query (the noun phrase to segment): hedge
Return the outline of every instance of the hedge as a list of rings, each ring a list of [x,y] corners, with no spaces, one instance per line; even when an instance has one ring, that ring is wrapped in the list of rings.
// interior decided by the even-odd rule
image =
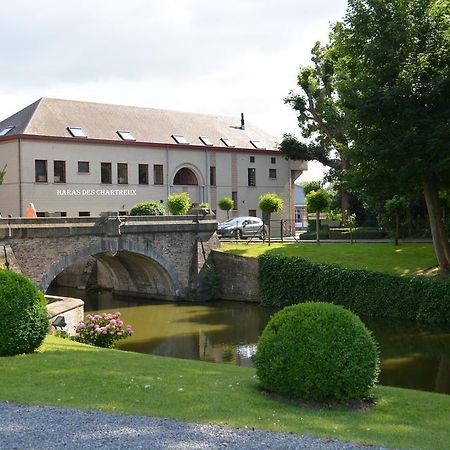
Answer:
[[[259,256],[260,297],[262,306],[278,307],[311,301],[325,301],[343,306],[362,316],[406,319],[429,323],[450,323],[450,282],[441,281],[424,277],[403,277],[360,269],[345,268],[334,264],[317,263],[298,257],[288,257],[266,254]]]

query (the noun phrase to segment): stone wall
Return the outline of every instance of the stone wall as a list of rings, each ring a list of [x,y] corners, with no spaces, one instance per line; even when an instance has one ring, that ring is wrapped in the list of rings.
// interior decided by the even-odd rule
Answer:
[[[84,319],[84,303],[81,299],[68,297],[53,296],[47,295],[46,297],[48,302],[47,307],[47,312],[49,323],[49,333],[53,333],[57,330],[52,324],[55,319],[59,316],[63,316],[67,325],[62,329],[72,336],[76,335],[74,326]]]
[[[212,251],[212,259],[218,276],[219,284],[219,297],[224,300],[229,300],[253,302],[259,303],[259,264],[257,258],[250,258],[218,251]]]

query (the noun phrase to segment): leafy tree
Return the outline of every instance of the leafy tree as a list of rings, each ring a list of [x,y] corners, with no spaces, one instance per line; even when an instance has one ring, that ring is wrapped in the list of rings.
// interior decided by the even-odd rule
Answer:
[[[352,145],[348,148],[352,165],[347,172],[353,187],[363,191],[390,190],[395,186],[403,192],[414,192],[419,186],[425,197],[435,251],[441,269],[448,272],[450,257],[450,249],[440,210],[438,192],[450,186],[450,160],[449,155],[450,127],[450,0],[350,0],[344,22],[336,25],[330,40],[338,59],[334,65],[338,78],[336,84],[342,104],[347,110],[346,117],[351,117],[352,126],[347,128]]]
[[[395,196],[387,201],[386,200],[384,208],[387,215],[390,219],[395,221],[395,225],[394,238],[395,245],[398,245],[399,234],[400,224],[400,218],[406,215],[408,211],[409,203],[405,197],[401,196]]]
[[[283,200],[275,193],[267,193],[260,196],[259,201],[259,207],[263,212],[268,214],[268,243],[270,247],[271,241],[271,225],[270,218],[272,213],[276,213],[280,211],[283,207]]]
[[[301,186],[304,192],[305,196],[312,191],[316,191],[323,188],[323,182],[319,180],[314,180],[312,181],[306,181],[301,183]]]
[[[166,213],[164,205],[155,201],[148,201],[146,202],[140,202],[136,204],[131,208],[130,212],[130,216],[144,216],[163,215]]]
[[[336,89],[335,52],[332,44],[322,47],[318,41],[311,51],[313,65],[301,68],[297,78],[298,92],[291,91],[285,101],[297,112],[298,122],[304,141],[300,141],[294,136],[286,133],[280,146],[287,157],[295,160],[318,161],[331,168],[330,178],[336,181],[342,180],[342,174],[349,166],[348,154],[349,144],[348,131],[349,121],[345,110],[342,106]],[[348,193],[339,185],[339,189],[342,193],[342,210],[348,209]]]
[[[329,209],[330,203],[330,196],[328,191],[321,189],[317,191],[311,191],[306,197],[307,205],[307,209],[308,213],[316,213],[316,241],[319,245],[320,241],[319,231],[320,229],[320,213],[325,211]]]
[[[218,205],[221,210],[226,211],[227,215],[227,218],[229,218],[229,211],[233,209],[234,205],[234,201],[228,196],[225,196],[218,200]]]
[[[174,215],[186,215],[189,210],[191,206],[189,194],[186,192],[181,193],[169,195],[167,199],[167,206],[170,212]]]

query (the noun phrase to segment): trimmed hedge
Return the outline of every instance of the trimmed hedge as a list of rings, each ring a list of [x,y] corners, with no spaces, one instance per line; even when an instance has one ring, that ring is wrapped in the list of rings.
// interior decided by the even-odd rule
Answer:
[[[334,264],[317,263],[298,257],[288,257],[266,254],[262,254],[259,259],[261,305],[280,307],[310,301],[321,301],[325,299],[331,303],[341,305],[362,316],[375,317],[398,318],[430,323],[450,323],[450,283],[424,277],[403,277],[360,269],[345,268]]]
[[[43,294],[36,288],[32,282],[22,275],[8,270],[0,270],[0,356],[10,356],[25,353],[31,353],[40,346],[45,337],[48,327],[46,300]]]
[[[258,343],[255,361],[256,373],[264,388],[298,400],[326,402],[333,401],[342,402],[367,396],[376,381],[379,370],[379,357],[377,345],[371,333],[357,316],[345,308],[327,303],[317,302],[289,306],[276,313],[265,328]]]

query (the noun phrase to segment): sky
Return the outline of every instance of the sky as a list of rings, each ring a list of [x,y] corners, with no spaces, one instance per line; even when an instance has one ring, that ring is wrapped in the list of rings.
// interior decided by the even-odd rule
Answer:
[[[283,101],[291,89],[295,90],[299,67],[310,64],[310,50],[317,40],[326,42],[331,23],[341,19],[345,12],[346,0],[119,0],[15,0],[2,9],[0,73],[0,119],[6,118],[41,97],[50,97],[235,116],[238,121],[242,111],[246,119],[275,136],[280,141],[284,132],[298,134],[296,115]],[[309,163],[310,169],[302,175],[301,180],[319,179],[324,171],[319,163]]]

